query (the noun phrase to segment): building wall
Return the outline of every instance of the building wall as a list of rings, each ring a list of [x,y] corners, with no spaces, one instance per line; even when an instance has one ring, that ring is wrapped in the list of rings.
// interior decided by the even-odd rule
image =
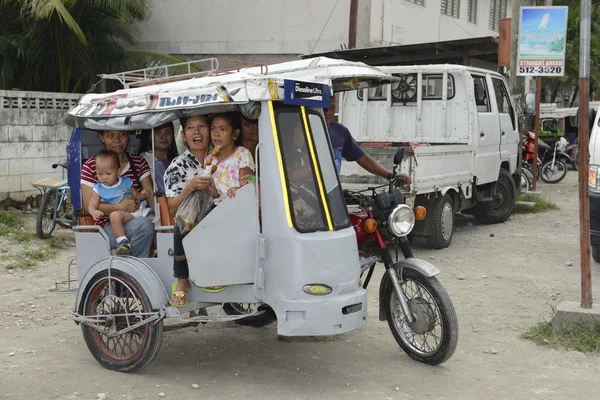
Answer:
[[[151,17],[138,27],[139,48],[178,55],[188,58],[207,56],[242,59],[251,63],[267,63],[295,59],[298,55],[331,51],[346,46],[348,42],[350,0],[222,0],[215,2],[192,0],[151,0]],[[357,47],[365,47],[395,44],[411,44],[486,36],[495,36],[499,33],[488,28],[491,2],[505,0],[471,0],[477,2],[477,12],[476,23],[469,22],[467,14],[469,0],[460,0],[460,10],[459,19],[441,14],[441,0],[424,0],[424,6],[416,4],[411,0],[358,0]],[[507,0],[507,14],[511,12],[512,0]]]
[[[66,145],[70,136],[71,128],[67,127],[63,121],[67,110],[75,105],[80,95],[72,94],[37,92],[7,91],[0,90],[0,201],[8,197],[20,201],[25,200],[28,196],[39,194],[38,190],[32,187],[31,183],[46,177],[52,177],[61,178],[61,169],[53,170],[51,164],[64,161],[66,157]]]
[[[280,0],[231,0],[209,1],[187,0],[152,0],[151,5],[151,17],[139,26],[139,48],[173,54],[197,55],[250,54],[301,54],[310,53],[314,47],[314,52],[327,51],[337,47],[348,42],[348,27],[350,0],[340,0],[324,30],[323,28],[337,0],[304,0],[300,1]],[[322,34],[315,48],[316,43],[322,30]]]
[[[372,46],[383,45],[402,45],[423,43],[461,39],[473,37],[497,36],[498,32],[489,29],[490,3],[495,0],[477,0],[477,9],[475,23],[468,21],[468,0],[460,0],[459,17],[457,18],[441,14],[441,0],[424,0],[424,5],[416,4],[408,0],[371,0],[371,13],[370,34]],[[507,11],[509,18],[512,0],[508,0]]]

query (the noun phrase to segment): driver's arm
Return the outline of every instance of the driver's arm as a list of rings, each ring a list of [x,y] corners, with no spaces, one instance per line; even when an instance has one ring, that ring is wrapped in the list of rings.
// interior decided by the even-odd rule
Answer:
[[[373,158],[367,154],[362,149],[354,139],[348,129],[344,127],[345,131],[344,133],[346,137],[344,142],[344,146],[342,150],[342,157],[348,161],[355,161],[363,168],[372,174],[385,178],[388,178],[390,171],[387,170]]]
[[[357,163],[363,168],[369,172],[373,174],[387,179],[390,172],[384,168],[381,164],[374,159],[372,157],[365,153],[362,157],[357,160]]]

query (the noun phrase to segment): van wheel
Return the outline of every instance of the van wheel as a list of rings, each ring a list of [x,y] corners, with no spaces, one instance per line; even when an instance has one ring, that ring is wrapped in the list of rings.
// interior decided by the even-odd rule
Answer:
[[[478,204],[476,208],[476,218],[484,224],[490,224],[501,223],[507,220],[512,213],[516,199],[516,191],[514,183],[510,174],[505,170],[501,168],[496,187],[496,192],[497,198],[492,201]]]
[[[591,251],[593,260],[597,263],[600,263],[600,246],[591,246]]]
[[[432,216],[433,220],[432,225],[432,233],[427,239],[429,247],[436,249],[440,249],[447,248],[450,244],[453,236],[454,218],[454,207],[452,199],[447,193],[437,199],[434,206]]]

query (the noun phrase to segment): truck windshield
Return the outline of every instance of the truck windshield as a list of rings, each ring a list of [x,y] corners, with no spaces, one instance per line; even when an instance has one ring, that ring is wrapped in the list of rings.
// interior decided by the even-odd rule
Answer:
[[[330,230],[335,230],[347,227],[350,223],[333,160],[330,146],[323,119],[319,113],[302,108],[277,105],[275,113],[278,136],[284,170],[286,177],[289,204],[293,223],[296,230],[303,233]]]

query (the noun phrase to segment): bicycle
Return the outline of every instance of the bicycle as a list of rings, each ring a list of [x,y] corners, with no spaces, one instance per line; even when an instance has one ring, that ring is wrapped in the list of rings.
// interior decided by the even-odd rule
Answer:
[[[44,178],[31,185],[41,191],[42,200],[37,213],[36,226],[36,233],[39,239],[48,239],[52,234],[57,224],[65,228],[71,228],[73,212],[69,196],[70,192],[69,187],[65,178],[67,167],[65,163],[54,163],[51,168],[62,167],[62,179],[50,178]]]

